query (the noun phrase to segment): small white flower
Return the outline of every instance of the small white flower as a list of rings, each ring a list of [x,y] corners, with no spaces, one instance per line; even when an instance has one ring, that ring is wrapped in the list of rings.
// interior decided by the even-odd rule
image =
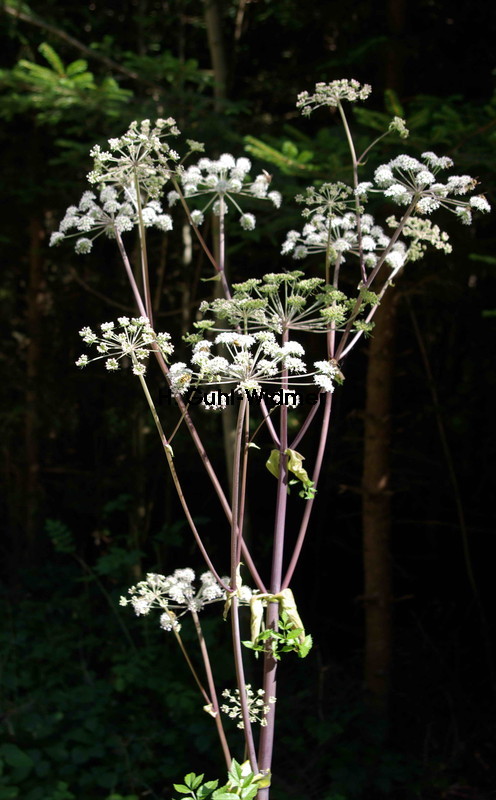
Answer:
[[[254,215],[250,213],[246,213],[241,216],[240,221],[241,227],[245,230],[250,231],[255,228],[256,222]]]
[[[483,195],[479,195],[470,198],[470,206],[475,209],[481,212],[486,213],[491,210],[491,206]]]
[[[194,225],[198,226],[204,223],[204,214],[199,210],[193,210],[191,213],[191,218]]]
[[[86,254],[90,252],[92,248],[92,242],[90,239],[82,237],[76,241],[75,250],[76,254]]]
[[[59,231],[58,231],[51,233],[50,242],[50,246],[55,246],[65,239],[65,237],[63,233]]]

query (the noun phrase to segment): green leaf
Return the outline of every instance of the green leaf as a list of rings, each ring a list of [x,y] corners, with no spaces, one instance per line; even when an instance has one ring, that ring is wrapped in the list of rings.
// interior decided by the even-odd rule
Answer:
[[[269,458],[266,463],[266,466],[270,473],[274,475],[277,479],[279,476],[279,472],[280,452],[277,450],[272,450]]]
[[[204,774],[203,774],[196,776],[193,773],[187,776],[191,779],[191,783],[189,784],[196,792],[196,790],[202,783],[204,776]]]
[[[56,52],[51,46],[46,43],[43,43],[39,45],[38,49],[45,59],[50,65],[55,72],[61,77],[65,77],[65,69],[64,65],[62,61]]]
[[[79,59],[67,65],[66,73],[68,77],[74,77],[83,73],[85,73],[88,67],[88,62],[83,59]]]
[[[210,797],[212,792],[216,789],[218,784],[218,780],[212,780],[214,781],[209,781],[199,788],[197,795],[198,800],[203,800]]]
[[[307,656],[313,645],[312,635],[306,635],[304,641],[300,645],[298,649],[298,653],[299,657],[303,658]]]
[[[31,771],[34,765],[34,760],[16,745],[12,743],[5,743],[0,746],[0,756],[8,766],[12,768],[12,773],[10,778],[13,783],[19,783],[24,780]]]
[[[76,548],[72,532],[70,530],[64,522],[54,519],[47,519],[45,522],[45,531],[48,535],[56,552],[66,554],[71,554],[75,553]]]
[[[304,457],[296,451],[289,449],[285,451],[288,458],[288,468],[303,484],[305,488],[313,487],[313,483],[310,479],[302,464]]]
[[[288,448],[284,451],[287,458],[287,468],[291,473],[295,475],[296,479],[302,483],[303,487],[299,494],[306,499],[309,499],[315,495],[316,491],[313,484],[302,464],[304,457],[296,451]],[[267,459],[266,466],[270,473],[279,479],[280,459],[280,452],[277,450],[272,450],[268,460]]]

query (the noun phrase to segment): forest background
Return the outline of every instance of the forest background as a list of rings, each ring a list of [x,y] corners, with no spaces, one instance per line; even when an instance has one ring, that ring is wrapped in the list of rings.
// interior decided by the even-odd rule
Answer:
[[[221,769],[209,720],[200,715],[194,686],[166,634],[118,609],[118,597],[146,571],[170,572],[180,566],[203,567],[182,521],[138,387],[102,372],[81,374],[73,365],[80,352],[79,329],[134,310],[112,243],[102,241],[89,258],[66,249],[48,250],[49,234],[84,189],[91,145],[121,134],[133,119],[174,116],[187,135],[206,142],[208,153],[246,154],[274,175],[274,186],[284,194],[283,211],[255,231],[249,255],[259,273],[295,266],[286,258],[273,259],[287,230],[298,225],[299,213],[290,198],[312,180],[347,179],[344,143],[332,115],[303,123],[294,109],[296,95],[318,82],[346,77],[373,84],[373,98],[354,117],[357,135],[369,138],[394,113],[405,117],[411,130],[408,153],[431,151],[454,158],[458,172],[475,175],[494,206],[496,115],[493,4],[458,7],[442,0],[304,4],[296,0],[225,0],[221,2],[137,0],[113,6],[95,0],[70,7],[56,1],[1,1],[0,148],[3,211],[0,222],[2,257],[1,449],[2,497],[0,664],[0,800],[105,800],[170,799],[173,785],[190,768],[214,778]],[[316,644],[306,662],[286,665],[275,768],[274,797],[328,800],[491,798],[496,784],[494,620],[494,365],[495,286],[494,224],[490,216],[467,230],[447,226],[455,248],[449,257],[433,255],[404,271],[377,319],[376,331],[345,366],[314,530],[295,578],[299,607]],[[199,303],[213,288],[200,280],[201,251],[184,264],[184,230],[153,241],[158,326],[180,334],[189,329]],[[194,513],[214,553],[217,519],[207,495],[197,491]],[[225,461],[221,421],[208,416],[207,441],[220,468]],[[178,443],[177,455],[190,487],[201,484],[201,465]],[[222,620],[204,620],[213,643],[223,641]],[[234,277],[246,275],[235,245],[228,256]],[[249,516],[268,513],[270,499],[263,492]],[[173,277],[174,290],[163,292],[164,275]],[[392,158],[399,150],[391,143],[381,154]],[[229,669],[219,656],[220,675]]]

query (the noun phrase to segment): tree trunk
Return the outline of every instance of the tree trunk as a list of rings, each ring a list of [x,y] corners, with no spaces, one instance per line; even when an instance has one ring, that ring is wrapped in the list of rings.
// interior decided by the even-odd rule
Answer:
[[[391,418],[395,331],[397,299],[394,289],[389,288],[375,317],[375,324],[369,350],[366,390],[363,479],[363,499],[362,503],[365,631],[364,681],[369,703],[383,714],[387,713],[390,684],[392,645],[392,582],[390,545],[391,523],[390,462],[391,438]]]
[[[404,73],[404,66],[407,54],[404,38],[406,28],[407,12],[407,5],[406,0],[388,0],[386,9],[388,26],[390,34],[390,38],[384,52],[385,59],[384,68],[384,82],[385,88],[401,93]]]
[[[208,43],[214,79],[214,109],[217,113],[222,110],[227,94],[227,61],[222,28],[222,17],[218,0],[204,0],[205,8],[204,14],[207,31]]]
[[[24,493],[24,524],[27,552],[34,556],[37,549],[36,533],[39,520],[39,509],[41,492],[40,481],[39,412],[39,371],[41,355],[41,331],[45,289],[43,271],[43,264],[41,252],[41,243],[44,236],[43,228],[39,219],[33,216],[29,224],[29,269],[26,299],[26,330],[27,336],[26,359],[26,382],[24,428],[25,468]]]

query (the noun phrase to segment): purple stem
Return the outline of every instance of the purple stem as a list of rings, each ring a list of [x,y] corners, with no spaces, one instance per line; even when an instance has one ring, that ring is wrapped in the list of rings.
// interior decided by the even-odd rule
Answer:
[[[322,392],[319,392],[318,396],[318,401],[312,408],[309,412],[298,433],[290,445],[290,449],[296,449],[299,443],[306,433],[316,413],[320,406]]]
[[[120,232],[116,228],[115,234],[121,257],[123,261],[130,284],[140,313],[143,317],[147,316],[145,307],[142,300],[137,284],[125,249]]]
[[[203,635],[199,618],[197,612],[192,610],[191,612],[200,646],[202,656],[206,675],[210,693],[212,709],[215,715],[214,717],[226,764],[228,770],[231,765],[231,757],[223,726],[214,680],[207,648]]]
[[[314,497],[306,501],[305,509],[297,539],[291,559],[282,584],[283,589],[287,588],[291,580],[298,561],[306,534],[314,502]],[[327,392],[325,403],[324,412],[318,449],[312,478],[315,487],[317,486],[323,461],[324,454],[328,432],[332,405],[332,394]]]
[[[282,405],[280,411],[280,451],[279,472],[277,489],[272,566],[270,586],[270,594],[277,594],[281,588],[287,502],[288,472],[286,451],[288,446],[287,433],[287,407]],[[261,729],[259,748],[259,764],[261,772],[270,770],[273,750],[275,726],[275,709],[272,705],[270,712],[266,717],[267,725]],[[277,663],[272,653],[270,640],[268,640],[264,654],[264,671],[263,682],[264,696],[266,703],[269,697],[277,697],[277,687],[276,683]],[[279,602],[268,602],[266,621],[267,629],[277,630],[279,615]],[[262,800],[269,797],[269,788],[259,790],[258,798]],[[282,384],[283,389],[287,387],[287,372],[283,371]],[[284,330],[283,335],[283,342],[287,341],[288,335]]]
[[[245,415],[248,403],[247,397],[243,396],[240,404],[235,434],[235,441],[232,473],[233,477],[232,484],[232,507],[231,530],[231,587],[235,592],[237,589],[237,572],[239,563],[238,559],[239,547],[239,540],[242,536],[240,525],[239,513],[240,509],[240,475],[241,451],[243,444],[243,432]]]

